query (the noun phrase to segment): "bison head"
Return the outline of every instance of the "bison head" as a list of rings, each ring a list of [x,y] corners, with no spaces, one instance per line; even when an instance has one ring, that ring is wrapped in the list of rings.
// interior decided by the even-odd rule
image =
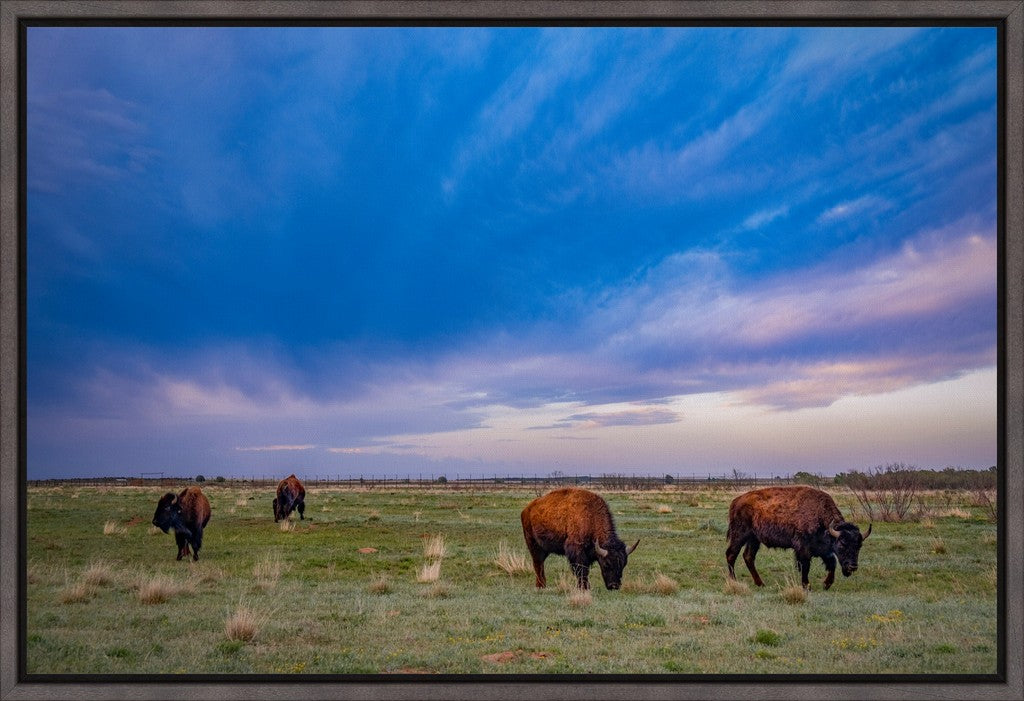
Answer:
[[[832,550],[838,559],[843,575],[849,577],[858,567],[858,556],[863,542],[870,535],[872,528],[870,524],[866,533],[862,536],[857,525],[844,521],[837,526],[833,525],[828,526],[828,533],[835,539]]]
[[[627,548],[621,540],[614,538],[608,543],[607,549],[603,547],[595,540],[594,548],[606,588],[610,590],[617,590],[621,587],[622,574],[627,562],[628,557],[637,547],[639,540],[632,546]]]
[[[159,501],[152,522],[156,526],[166,533],[172,528],[177,532],[188,535],[191,532],[184,525],[181,518],[181,507],[173,493],[167,492]]]

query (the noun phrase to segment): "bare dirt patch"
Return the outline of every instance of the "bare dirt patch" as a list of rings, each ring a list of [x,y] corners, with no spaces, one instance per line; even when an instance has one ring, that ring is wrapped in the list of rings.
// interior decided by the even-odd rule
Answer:
[[[522,652],[520,649],[516,651],[505,651],[481,656],[482,660],[489,662],[501,664],[511,661],[519,657]]]
[[[357,552],[364,554],[369,554],[378,552],[377,548],[369,547],[362,547],[364,548],[359,548]]]

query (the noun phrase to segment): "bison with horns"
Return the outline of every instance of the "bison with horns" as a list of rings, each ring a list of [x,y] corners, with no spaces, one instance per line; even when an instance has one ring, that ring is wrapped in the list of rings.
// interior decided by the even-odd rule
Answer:
[[[561,488],[531,501],[521,513],[521,518],[526,544],[531,554],[536,575],[536,587],[543,588],[546,584],[544,561],[550,553],[566,555],[581,589],[589,589],[589,569],[595,559],[599,564],[606,587],[610,590],[620,589],[623,570],[627,563],[627,557],[635,550],[640,540],[629,548],[617,537],[612,515],[605,500],[593,492],[576,488]]]
[[[192,486],[182,490],[177,496],[169,491],[159,500],[152,523],[166,533],[173,528],[178,548],[177,561],[189,554],[189,545],[192,549],[193,560],[199,560],[199,550],[202,545],[203,531],[209,521],[211,513],[210,503],[199,487]]]
[[[858,567],[858,557],[863,541],[871,534],[871,524],[863,537],[857,526],[844,520],[833,499],[825,492],[806,486],[791,487],[771,487],[749,491],[735,498],[730,505],[727,556],[729,579],[735,579],[734,564],[741,549],[745,546],[743,557],[756,585],[764,585],[755,567],[755,556],[761,544],[774,548],[793,548],[804,588],[809,588],[808,575],[812,557],[820,557],[828,570],[823,584],[826,590],[833,584],[837,558],[844,576],[850,576]]]
[[[300,519],[304,519],[304,502],[305,490],[302,484],[295,475],[291,475],[280,481],[277,488],[277,495],[273,502],[274,519],[276,523],[282,519],[287,519],[294,509],[300,513]]]

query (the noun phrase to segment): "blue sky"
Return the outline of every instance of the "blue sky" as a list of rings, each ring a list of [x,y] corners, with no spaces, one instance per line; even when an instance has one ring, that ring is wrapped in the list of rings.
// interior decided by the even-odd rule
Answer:
[[[508,28],[30,27],[27,56],[27,450],[29,478],[162,471],[177,474],[471,474],[624,473],[665,474],[835,472],[900,461],[927,467],[988,467],[996,462],[996,32],[988,27]]]

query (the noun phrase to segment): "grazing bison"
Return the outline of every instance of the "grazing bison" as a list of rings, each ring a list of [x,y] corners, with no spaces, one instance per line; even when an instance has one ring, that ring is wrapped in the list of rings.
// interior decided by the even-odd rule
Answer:
[[[304,502],[305,490],[302,484],[292,473],[290,476],[280,481],[277,488],[277,496],[273,501],[274,518],[275,522],[288,518],[292,511],[297,509],[300,515],[300,519],[304,519]]]
[[[820,557],[828,570],[823,588],[828,589],[833,584],[837,557],[844,576],[849,576],[858,568],[858,556],[862,543],[871,533],[871,524],[863,537],[856,525],[845,521],[833,499],[823,491],[805,486],[791,487],[770,487],[747,492],[732,500],[729,512],[728,546],[725,554],[730,578],[735,579],[734,564],[740,549],[746,546],[743,557],[756,585],[764,586],[755,566],[755,556],[761,544],[774,548],[793,548],[804,588],[808,588],[808,574],[812,557]]]
[[[178,550],[177,561],[189,554],[189,544],[192,548],[193,560],[199,560],[199,550],[202,545],[203,531],[210,518],[211,512],[210,503],[199,487],[192,486],[182,490],[177,496],[169,491],[159,500],[152,523],[167,533],[169,529],[174,529]]]
[[[536,575],[536,587],[543,588],[546,584],[544,561],[550,553],[566,555],[581,589],[589,589],[589,568],[596,559],[599,564],[606,587],[611,591],[621,587],[622,574],[628,558],[640,541],[628,548],[617,536],[612,515],[605,500],[593,492],[577,488],[562,488],[553,491],[530,502],[520,514],[526,543],[531,554]]]

